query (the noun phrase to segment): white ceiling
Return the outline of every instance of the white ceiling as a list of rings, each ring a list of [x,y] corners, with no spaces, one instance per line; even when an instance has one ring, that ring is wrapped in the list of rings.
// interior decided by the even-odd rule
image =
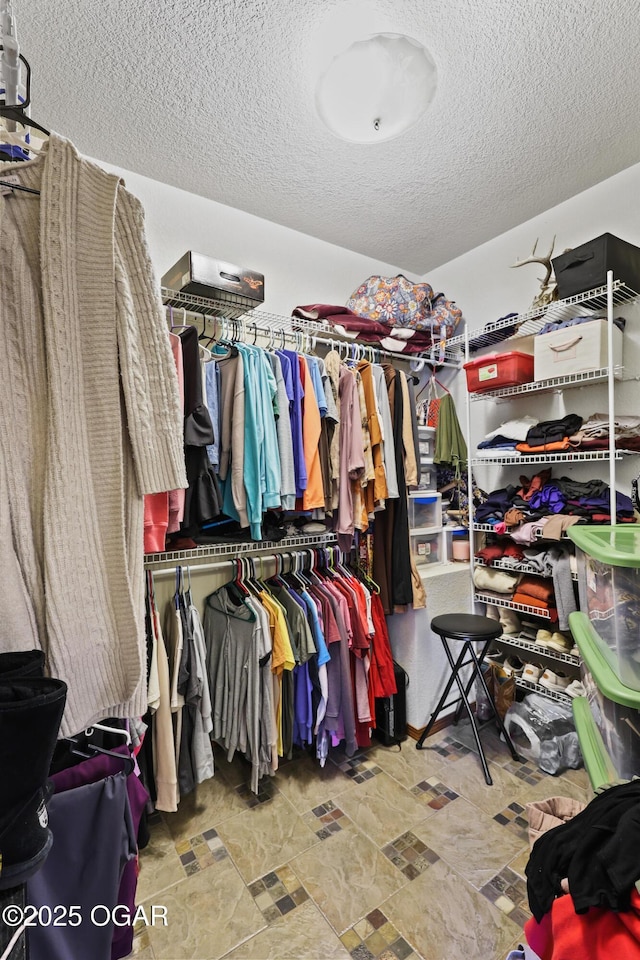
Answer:
[[[624,0],[250,0],[65,0],[14,0],[20,44],[34,71],[34,118],[72,139],[82,152],[412,271],[420,275],[640,160],[640,72],[638,65],[640,22],[637,3]],[[436,60],[440,80],[434,104],[405,137],[371,146],[342,142],[327,131],[316,115],[313,97],[315,72],[330,31],[341,30],[339,17],[356,13],[364,36],[381,29],[406,34],[426,44]]]

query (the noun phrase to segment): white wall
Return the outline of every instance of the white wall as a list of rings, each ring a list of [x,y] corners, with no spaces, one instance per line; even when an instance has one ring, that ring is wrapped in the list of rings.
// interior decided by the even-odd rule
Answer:
[[[640,246],[640,164],[637,164],[514,228],[431,272],[423,278],[439,289],[443,290],[462,307],[472,330],[509,312],[526,310],[539,286],[536,278],[543,275],[543,267],[532,265],[511,269],[510,264],[531,254],[535,239],[539,238],[539,251],[547,252],[552,239],[556,234],[555,253],[577,246],[607,231]]]
[[[294,306],[322,302],[342,305],[362,281],[372,274],[394,275],[401,271],[392,265],[375,260],[205,198],[98,161],[104,168],[123,176],[127,186],[143,203],[146,213],[147,234],[153,260],[160,277],[189,249],[259,271],[265,275],[265,310],[289,316]]]
[[[548,251],[552,238],[556,235],[555,253],[579,245],[607,231],[640,247],[640,164],[637,164],[433,271],[423,278],[456,301],[462,309],[470,330],[476,330],[510,312],[526,311],[539,288],[538,277],[543,277],[544,269],[537,264],[511,269],[510,264],[531,254],[536,237],[544,254]],[[584,416],[608,410],[605,385],[570,390],[541,397],[531,396],[507,403],[472,403],[473,435],[476,440],[511,416],[532,413],[541,419],[577,412]],[[616,410],[622,414],[637,414],[637,380],[640,376],[640,306],[635,305],[618,308],[617,313],[627,318],[624,359],[624,382],[616,387]],[[478,482],[486,489],[504,485],[505,478],[516,479],[520,472],[517,466],[508,470],[484,467],[476,470]],[[617,469],[616,487],[628,494],[631,480],[640,470],[638,457],[629,457]],[[608,480],[607,465],[557,466],[556,474],[569,473],[582,480],[595,475]],[[464,376],[462,372],[451,379],[460,419],[464,424]]]

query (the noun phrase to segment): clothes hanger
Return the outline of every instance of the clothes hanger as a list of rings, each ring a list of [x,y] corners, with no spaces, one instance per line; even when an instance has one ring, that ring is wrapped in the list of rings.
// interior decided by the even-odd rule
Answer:
[[[187,324],[187,312],[186,308],[182,308],[183,312],[183,324],[173,325],[173,307],[169,307],[171,314],[171,319],[172,323],[170,329],[172,333],[176,330],[183,330],[190,329],[194,324]]]
[[[131,754],[124,754],[109,750],[94,744],[81,745],[77,738],[72,737],[64,738],[71,746],[70,752],[74,755],[87,759],[91,759],[97,755],[102,755],[111,757],[122,762],[127,776],[131,775],[135,769],[135,761]]]
[[[20,53],[19,59],[26,69],[25,92],[24,100],[19,104],[10,104],[0,103],[0,116],[24,127],[31,127],[38,130],[46,136],[50,136],[51,132],[25,113],[31,101],[31,68],[25,57]],[[0,179],[0,186],[13,190],[39,196],[40,190],[14,183],[9,180]],[[30,145],[25,141],[24,146],[26,150],[30,149]],[[0,52],[4,49],[0,43]]]
[[[128,730],[123,728],[113,727],[100,723],[94,723],[84,731],[85,737],[90,737],[96,729],[97,730],[113,734],[123,736],[127,745],[131,745],[131,736]]]

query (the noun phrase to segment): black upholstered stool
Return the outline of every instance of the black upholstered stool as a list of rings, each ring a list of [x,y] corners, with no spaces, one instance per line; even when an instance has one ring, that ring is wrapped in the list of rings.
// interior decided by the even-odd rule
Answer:
[[[416,744],[416,749],[421,749],[439,714],[445,709],[457,704],[454,723],[458,722],[463,704],[467,711],[487,784],[492,785],[492,780],[481,742],[475,717],[468,699],[474,680],[478,679],[484,690],[499,728],[514,759],[519,760],[519,756],[496,709],[493,699],[488,690],[481,668],[492,640],[501,635],[502,629],[498,621],[482,616],[470,614],[446,614],[435,617],[431,622],[431,630],[440,636],[452,672],[444,691],[426,727]],[[461,695],[449,703],[445,703],[454,683],[458,686]],[[448,641],[462,642],[462,647],[456,660]],[[460,672],[465,666],[472,666],[471,676],[465,684]],[[474,649],[473,643],[483,644],[479,654]]]

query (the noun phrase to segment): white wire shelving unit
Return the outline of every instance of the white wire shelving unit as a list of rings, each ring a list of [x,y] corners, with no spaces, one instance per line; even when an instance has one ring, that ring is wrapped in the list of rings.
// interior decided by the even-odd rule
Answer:
[[[543,454],[526,454],[497,452],[468,458],[468,487],[473,489],[472,468],[495,464],[524,466],[560,463],[609,463],[609,506],[612,524],[616,518],[616,462],[632,451],[616,449],[614,380],[622,378],[624,368],[613,365],[613,350],[614,309],[638,299],[638,293],[608,271],[604,285],[552,304],[548,307],[501,319],[476,332],[465,331],[464,336],[450,341],[448,347],[453,348],[464,341],[465,362],[470,359],[470,354],[509,341],[511,348],[518,349],[518,339],[538,334],[548,322],[564,320],[586,314],[607,317],[607,365],[586,373],[550,378],[541,381],[467,394],[466,413],[467,442],[471,447],[471,403],[483,400],[503,400],[565,390],[600,383],[607,383],[608,447],[604,450],[580,450]],[[546,620],[551,620],[541,609],[518,604],[475,591],[471,582],[473,600],[503,606]],[[475,558],[474,533],[495,534],[494,524],[475,522],[472,497],[470,500],[469,528],[472,566],[478,562]],[[515,643],[505,637],[503,642],[541,656],[552,656],[576,666],[576,658],[536,647],[522,640]],[[535,691],[564,703],[571,703],[571,697],[518,677],[518,687]],[[536,539],[545,539],[543,529]],[[565,532],[561,540],[569,539]]]

